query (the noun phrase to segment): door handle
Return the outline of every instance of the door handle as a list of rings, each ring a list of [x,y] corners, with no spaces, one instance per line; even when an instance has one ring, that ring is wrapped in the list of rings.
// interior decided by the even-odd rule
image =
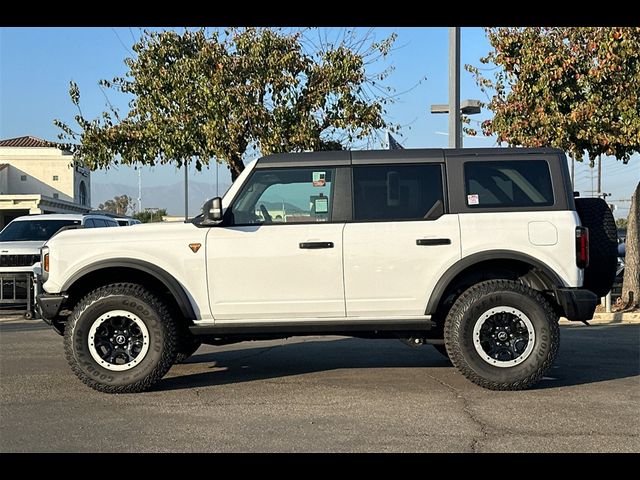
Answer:
[[[335,247],[333,242],[302,242],[300,243],[299,244],[299,248],[304,249],[316,249],[331,248]]]
[[[451,245],[451,240],[447,238],[430,238],[428,239],[417,239],[416,241],[416,245],[421,246],[447,245]]]

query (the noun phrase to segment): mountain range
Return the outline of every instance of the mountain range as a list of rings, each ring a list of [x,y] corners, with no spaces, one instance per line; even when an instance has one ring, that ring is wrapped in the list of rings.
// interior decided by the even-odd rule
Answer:
[[[184,215],[184,182],[178,182],[168,185],[142,187],[142,208],[166,208],[168,215]],[[113,183],[104,183],[92,182],[91,189],[91,203],[93,208],[98,208],[99,204],[120,195],[129,195],[135,204],[137,202],[138,190],[136,186]],[[215,184],[208,184],[203,182],[189,181],[189,216],[199,215],[203,203],[208,199],[216,196],[216,189]],[[220,183],[219,188],[220,197],[224,194],[230,185]]]

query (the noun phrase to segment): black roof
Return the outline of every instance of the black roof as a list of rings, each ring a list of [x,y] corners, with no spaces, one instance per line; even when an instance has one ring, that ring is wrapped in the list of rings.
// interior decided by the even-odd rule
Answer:
[[[445,157],[497,155],[564,154],[562,150],[554,148],[521,148],[496,147],[492,148],[430,149],[371,150],[361,150],[327,151],[292,153],[280,153],[268,155],[258,159],[256,168],[291,166],[292,164],[301,165],[328,166],[343,166],[364,163],[380,163],[392,160],[400,160],[411,163],[416,162],[425,162],[444,161]]]

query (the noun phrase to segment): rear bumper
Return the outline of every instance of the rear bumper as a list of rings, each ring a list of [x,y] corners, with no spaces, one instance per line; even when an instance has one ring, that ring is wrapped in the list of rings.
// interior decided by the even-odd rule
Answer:
[[[589,290],[578,288],[559,288],[555,290],[555,295],[558,302],[563,311],[564,315],[568,320],[577,321],[584,321],[592,319],[598,302],[598,296]]]

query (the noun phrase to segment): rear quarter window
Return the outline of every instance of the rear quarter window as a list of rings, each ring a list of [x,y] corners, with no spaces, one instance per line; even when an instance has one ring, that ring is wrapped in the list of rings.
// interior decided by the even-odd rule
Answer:
[[[549,166],[546,160],[523,160],[521,161],[481,161],[465,162],[464,167],[466,205],[470,208],[534,207],[541,206],[550,206],[554,204],[554,197]]]

